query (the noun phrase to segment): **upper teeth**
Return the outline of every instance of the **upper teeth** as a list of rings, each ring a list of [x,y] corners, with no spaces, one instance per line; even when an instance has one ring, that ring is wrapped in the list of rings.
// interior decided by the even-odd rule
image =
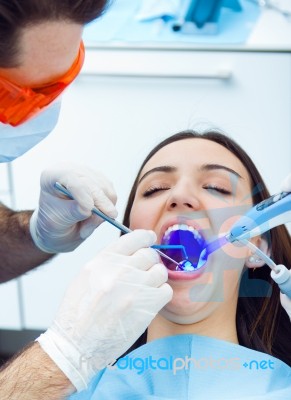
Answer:
[[[202,239],[202,237],[196,229],[191,226],[189,226],[185,224],[175,224],[167,228],[166,232],[165,232],[164,236],[168,234],[173,231],[180,230],[186,230],[191,231],[196,239]]]

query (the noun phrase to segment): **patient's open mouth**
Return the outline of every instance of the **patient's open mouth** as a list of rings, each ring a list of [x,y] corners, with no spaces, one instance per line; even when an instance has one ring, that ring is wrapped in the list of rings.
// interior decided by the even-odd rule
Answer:
[[[175,224],[167,228],[161,240],[161,245],[184,246],[185,251],[183,251],[183,248],[163,248],[163,253],[164,253],[179,263],[187,258],[191,263],[195,269],[196,268],[202,251],[206,246],[206,242],[198,230],[193,227],[186,224]],[[163,261],[164,264],[169,270],[176,271],[177,265],[169,260],[164,258]]]

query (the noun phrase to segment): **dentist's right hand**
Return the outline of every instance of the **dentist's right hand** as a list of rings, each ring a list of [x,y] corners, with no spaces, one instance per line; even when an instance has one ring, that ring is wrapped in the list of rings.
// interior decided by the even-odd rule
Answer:
[[[168,276],[166,267],[160,263],[158,253],[149,247],[155,243],[156,237],[155,232],[143,230],[136,230],[121,237],[114,243],[104,249],[90,262],[82,269],[68,290],[55,320],[50,328],[37,339],[43,349],[71,381],[78,391],[84,390],[97,371],[104,368],[123,354],[138,338],[145,330],[162,307],[171,300],[173,293],[171,287],[166,283]]]

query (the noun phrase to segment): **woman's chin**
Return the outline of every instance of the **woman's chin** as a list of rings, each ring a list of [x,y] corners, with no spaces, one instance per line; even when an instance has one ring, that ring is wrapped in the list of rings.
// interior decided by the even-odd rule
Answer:
[[[205,301],[191,301],[190,297],[185,294],[186,293],[174,289],[174,294],[172,300],[167,304],[160,310],[159,314],[169,321],[174,323],[183,325],[188,324],[193,324],[204,320],[210,316],[216,309],[220,303],[211,301],[211,296],[210,294],[209,299],[205,298]]]
[[[173,323],[181,325],[186,325],[195,324],[207,319],[215,309],[217,307],[211,303],[202,303],[196,306],[192,307],[191,306],[191,310],[186,310],[179,307],[170,307],[169,308],[167,304],[162,310],[158,313],[167,320]]]

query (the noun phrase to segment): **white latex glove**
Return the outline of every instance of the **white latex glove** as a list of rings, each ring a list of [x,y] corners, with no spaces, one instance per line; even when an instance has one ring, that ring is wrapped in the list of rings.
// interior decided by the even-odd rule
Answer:
[[[41,176],[40,182],[41,188],[38,208],[34,212],[30,221],[30,231],[34,242],[38,248],[45,252],[51,253],[66,252],[72,251],[84,241],[104,220],[91,212],[94,205],[106,214],[113,218],[116,218],[117,212],[114,206],[117,198],[112,185],[102,174],[85,167],[74,164],[60,164],[44,171]],[[75,200],[70,200],[59,192],[54,186],[56,181],[65,186],[71,193]]]
[[[281,189],[282,191],[291,192],[291,174],[289,174],[284,180],[281,186]]]
[[[161,308],[171,300],[173,291],[170,286],[166,283],[168,275],[165,266],[159,262],[158,254],[149,247],[156,241],[156,236],[153,231],[137,230],[123,236],[99,253],[96,258],[87,264],[81,271],[68,290],[55,320],[50,328],[37,339],[43,349],[52,359],[71,381],[78,391],[83,390],[97,371],[104,368],[123,354],[138,338],[145,330]]]
[[[289,297],[284,294],[280,293],[280,300],[283,308],[284,308],[288,315],[291,322],[291,299],[289,299]]]

